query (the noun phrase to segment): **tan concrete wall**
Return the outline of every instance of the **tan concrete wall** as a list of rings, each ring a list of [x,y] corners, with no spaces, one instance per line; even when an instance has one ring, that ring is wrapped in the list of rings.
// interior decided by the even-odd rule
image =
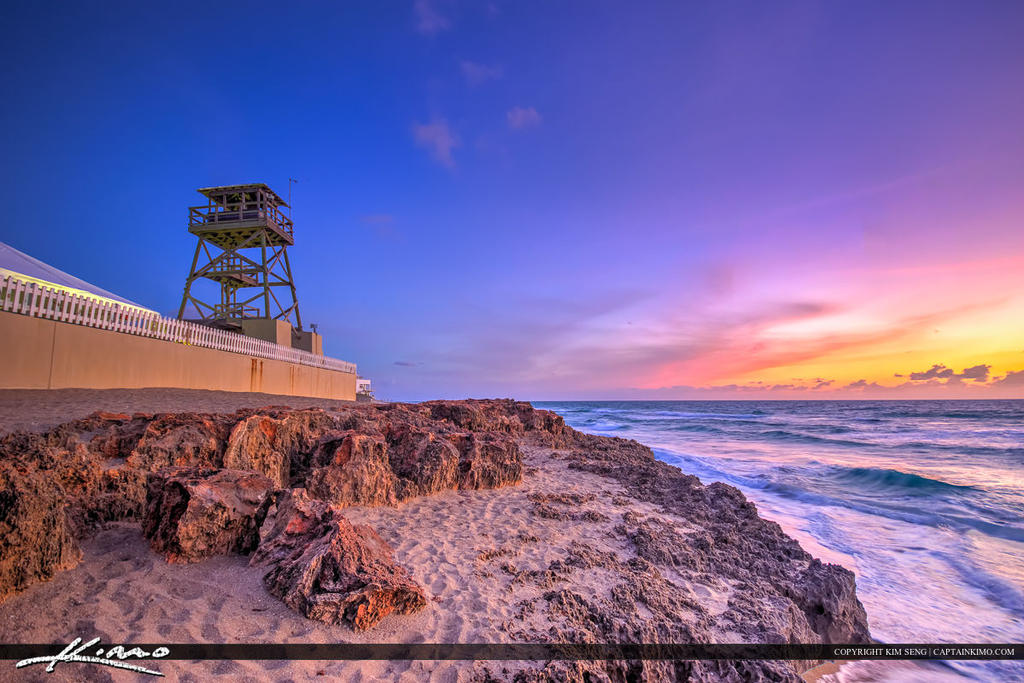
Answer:
[[[280,361],[259,358],[42,319],[0,311],[0,388],[133,388],[168,387],[266,393],[310,397],[354,400],[356,375]]]
[[[287,347],[292,347],[292,328],[289,322],[270,319],[246,319],[241,322],[243,333],[247,336],[258,338]]]
[[[310,352],[316,355],[323,355],[322,335],[311,331],[302,331],[292,330],[291,343],[292,347]]]

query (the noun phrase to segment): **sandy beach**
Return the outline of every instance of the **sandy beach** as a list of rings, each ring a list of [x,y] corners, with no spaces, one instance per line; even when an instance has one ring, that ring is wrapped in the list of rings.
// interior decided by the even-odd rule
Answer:
[[[354,522],[372,524],[395,550],[396,560],[411,570],[415,580],[426,588],[431,599],[426,609],[412,616],[391,616],[367,634],[310,620],[292,611],[264,589],[261,579],[266,570],[248,566],[248,558],[225,556],[190,565],[170,565],[150,549],[136,524],[116,523],[83,545],[85,557],[79,566],[0,604],[0,624],[9,642],[45,642],[73,638],[76,634],[95,633],[106,643],[155,642],[510,642],[508,626],[516,621],[519,603],[545,591],[542,580],[520,580],[502,568],[513,563],[520,574],[542,573],[576,541],[629,557],[630,551],[612,532],[626,506],[621,487],[592,475],[568,471],[564,466],[538,467],[546,458],[544,451],[534,451],[526,462],[537,469],[525,475],[523,485],[491,491],[448,492],[412,501],[398,508],[347,507],[344,514]],[[450,681],[469,680],[489,664],[413,662],[165,662],[157,667],[172,680],[199,681],[226,674],[243,681],[312,680],[324,675],[342,680]],[[530,497],[555,493],[599,496],[581,507],[608,519],[584,523],[538,517]],[[596,571],[575,573],[567,578],[568,587],[607,594],[614,584],[613,578]],[[79,681],[80,669],[68,666],[51,674],[26,674],[24,680]],[[724,605],[727,597],[721,588],[693,587],[710,604]],[[629,505],[653,513],[653,506],[631,501]],[[98,681],[111,674],[97,668]],[[499,666],[514,671],[516,665],[505,663]]]
[[[695,531],[694,520],[639,497],[620,481],[572,466],[566,450],[523,444],[521,484],[493,489],[444,491],[391,506],[347,506],[342,512],[353,524],[370,524],[393,549],[395,559],[426,592],[427,606],[413,615],[390,615],[367,632],[311,620],[289,608],[263,586],[264,567],[249,567],[249,557],[227,554],[192,564],[170,564],[151,548],[136,521],[109,522],[81,542],[83,558],[76,567],[30,587],[0,604],[0,628],[5,642],[69,642],[77,636],[100,636],[106,644],[197,642],[299,642],[322,643],[347,642],[529,642],[546,633],[564,633],[565,624],[545,607],[553,589],[608,605],[621,601],[621,587],[635,581],[638,561],[661,587],[657,600],[670,600],[675,622],[703,629],[713,642],[737,642],[749,637],[734,630],[725,614],[739,598],[736,579],[705,572],[699,575],[665,563],[654,568],[637,556],[649,557],[624,528],[639,524],[680,531]],[[221,676],[240,681],[371,680],[416,681],[510,680],[530,663],[489,662],[163,661],[154,666],[171,680],[202,681]],[[225,410],[277,402],[276,397],[162,390],[121,392],[9,392],[0,398],[4,427],[41,430],[100,407],[110,410]],[[51,675],[40,666],[15,673],[11,662],[2,680],[48,681],[127,680],[135,675],[89,665],[62,665]]]
[[[118,413],[199,412],[232,412],[244,408],[258,408],[268,406],[287,406],[295,408],[345,406],[352,402],[271,394],[167,388],[146,389],[66,389],[54,390],[16,389],[0,389],[0,434],[18,430],[40,432],[71,420],[84,417],[98,410]]]

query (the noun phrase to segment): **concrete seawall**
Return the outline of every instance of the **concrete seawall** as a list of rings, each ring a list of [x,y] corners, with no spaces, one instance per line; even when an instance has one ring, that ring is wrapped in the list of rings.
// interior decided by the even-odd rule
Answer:
[[[200,347],[0,311],[0,388],[14,389],[109,388],[137,388],[166,387],[264,393],[354,401],[356,374]]]

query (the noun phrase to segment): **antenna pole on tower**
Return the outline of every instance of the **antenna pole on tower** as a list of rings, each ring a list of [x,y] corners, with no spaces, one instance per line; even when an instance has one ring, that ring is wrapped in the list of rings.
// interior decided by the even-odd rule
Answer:
[[[292,217],[292,184],[300,182],[298,180],[293,178],[288,178],[288,186],[289,190],[288,195],[289,215],[289,219],[293,218]]]

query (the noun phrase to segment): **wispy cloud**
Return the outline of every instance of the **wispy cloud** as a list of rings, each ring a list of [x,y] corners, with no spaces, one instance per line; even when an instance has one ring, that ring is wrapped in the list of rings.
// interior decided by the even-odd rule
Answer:
[[[785,214],[850,202],[861,199],[900,190],[910,185],[918,184],[950,169],[948,164],[889,179],[878,183],[865,184],[859,187],[850,188],[844,191],[828,195],[811,198],[798,203],[776,209],[773,213],[778,214]]]
[[[503,73],[500,67],[486,65],[466,60],[460,63],[460,68],[463,76],[468,85],[473,86],[477,86],[491,80],[496,80],[502,77]]]
[[[414,5],[414,12],[416,19],[416,28],[419,33],[426,35],[433,35],[439,32],[450,28],[451,24],[450,20],[439,12],[430,0],[415,0]]]
[[[443,118],[427,124],[413,124],[413,134],[418,145],[428,150],[438,162],[449,168],[454,167],[455,163],[452,153],[454,148],[460,145],[459,139],[450,128],[447,122]]]
[[[521,107],[517,106],[507,112],[507,122],[510,128],[518,130],[527,128],[539,125],[543,119],[534,107]]]

